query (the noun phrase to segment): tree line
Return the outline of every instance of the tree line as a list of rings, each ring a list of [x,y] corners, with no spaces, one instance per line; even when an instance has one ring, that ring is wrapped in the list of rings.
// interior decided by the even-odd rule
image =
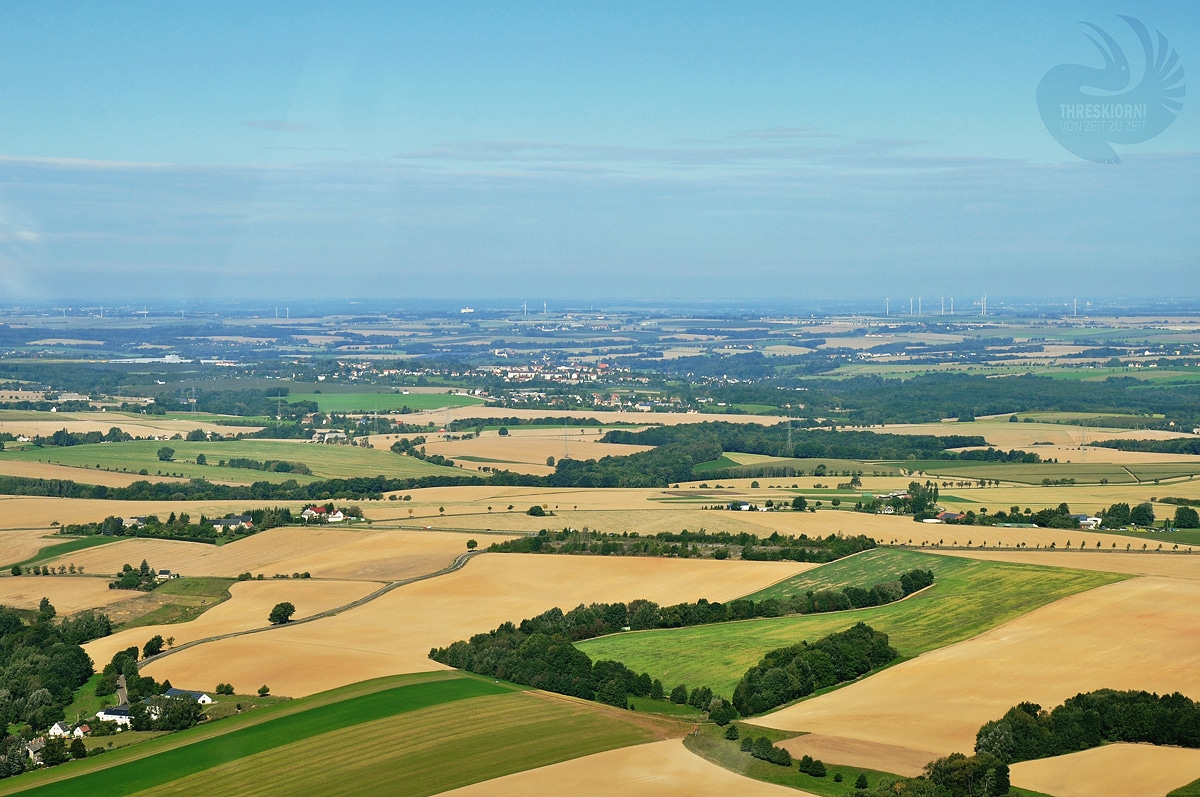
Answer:
[[[99,522],[65,525],[60,528],[59,534],[70,536],[101,536],[149,538],[214,543],[218,536],[213,523],[221,518],[207,518],[202,514],[194,524],[188,512],[171,512],[165,522],[155,515],[146,516],[139,522],[126,523],[125,518],[110,516]],[[238,530],[238,534],[249,534],[292,523],[298,520],[288,507],[246,509],[242,515],[251,518],[252,526],[250,530]]]
[[[506,553],[539,553],[552,554],[641,556],[726,559],[733,550],[746,560],[787,560],[825,563],[856,553],[876,547],[876,541],[863,535],[847,536],[831,534],[826,537],[810,537],[806,534],[782,535],[777,532],[762,538],[746,533],[738,533],[697,531],[665,532],[643,535],[637,532],[607,533],[582,529],[565,528],[557,533],[543,528],[537,534],[491,544],[488,551]]]
[[[976,752],[990,755],[1008,764],[1084,750],[1109,742],[1145,743],[1193,748],[1200,747],[1200,705],[1178,692],[1164,695],[1142,691],[1100,690],[1075,695],[1048,712],[1036,703],[1023,702],[1013,707],[1001,718],[984,724],[976,734]]]
[[[743,715],[762,713],[810,694],[817,690],[855,679],[894,660],[899,654],[888,644],[888,636],[860,622],[848,630],[832,634],[813,643],[805,642],[769,651],[758,664],[748,670],[735,688],[732,701],[734,708]]]

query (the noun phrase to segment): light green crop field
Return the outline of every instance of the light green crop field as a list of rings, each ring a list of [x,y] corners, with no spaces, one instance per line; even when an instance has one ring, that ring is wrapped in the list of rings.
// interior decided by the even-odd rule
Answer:
[[[323,413],[365,413],[398,411],[406,407],[412,410],[428,410],[441,408],[480,405],[484,403],[483,399],[471,396],[446,393],[415,393],[405,394],[389,391],[377,393],[342,393],[326,392],[290,395],[285,399],[290,402],[307,401],[315,401]]]
[[[1110,484],[1136,483],[1138,479],[1122,466],[1108,463],[1062,462],[1056,464],[965,462],[936,460],[895,463],[911,472],[921,471],[931,476],[940,476],[970,480],[986,479],[1027,484],[1040,484],[1046,479],[1056,480],[1073,479],[1080,484],[1098,484],[1105,480]],[[1200,457],[1194,467],[1189,463],[1171,463],[1171,472],[1177,476],[1200,472]],[[1138,466],[1144,469],[1159,467],[1153,464]]]
[[[208,610],[230,598],[229,586],[237,582],[233,579],[216,577],[187,577],[168,581],[154,590],[157,597],[166,597],[167,602],[149,612],[121,625],[122,629],[154,625],[163,625],[187,622],[195,619]]]
[[[388,451],[345,445],[332,445],[272,440],[245,439],[219,442],[159,441],[143,440],[119,443],[106,443],[0,452],[0,460],[48,462],[87,469],[101,469],[135,474],[145,468],[148,479],[161,474],[249,484],[258,481],[282,482],[292,478],[302,484],[323,479],[381,475],[393,478],[405,478],[432,475],[462,475],[461,470],[439,466]],[[301,462],[313,470],[311,476],[218,466],[219,461],[233,458]],[[164,446],[174,449],[174,462],[161,462],[156,452]],[[201,453],[207,458],[208,465],[197,465],[194,458]],[[81,473],[77,481],[87,482],[86,474]]]
[[[94,536],[70,539],[65,542],[54,543],[48,539],[45,547],[41,548],[36,555],[22,562],[12,563],[0,562],[0,567],[7,569],[13,564],[28,565],[38,564],[68,553],[116,541],[113,537],[106,537]]]
[[[464,785],[605,750],[656,740],[672,721],[667,718],[636,722],[613,710],[525,691],[509,685],[451,673],[389,678],[251,712],[99,757],[0,783],[0,794],[23,793],[38,797],[152,795],[277,795],[375,793],[403,795],[429,795]]]
[[[816,591],[854,586],[867,589],[879,583],[896,580],[904,573],[918,568],[932,571],[937,579],[968,567],[970,560],[889,548],[876,548],[831,562],[787,579],[746,597],[755,600],[801,595],[808,591]]]
[[[971,560],[963,566],[941,571],[933,586],[905,600],[884,606],[843,612],[755,620],[685,628],[624,633],[582,642],[578,646],[594,659],[618,659],[637,672],[647,672],[668,686],[684,682],[690,688],[705,685],[728,698],[743,674],[769,650],[816,639],[846,629],[861,621],[889,635],[891,643],[905,658],[961,641],[1068,595],[1128,578],[1123,575]],[[819,567],[805,574],[810,578],[819,578]],[[906,570],[911,558],[896,560]]]
[[[810,474],[820,465],[824,465],[829,476],[834,479],[836,474],[846,471],[854,472],[861,471],[867,474],[898,475],[901,467],[908,468],[911,463],[881,463],[829,458],[797,458],[779,457],[731,452],[727,452],[717,460],[696,464],[694,472],[698,474],[726,469],[771,467],[792,468]]]

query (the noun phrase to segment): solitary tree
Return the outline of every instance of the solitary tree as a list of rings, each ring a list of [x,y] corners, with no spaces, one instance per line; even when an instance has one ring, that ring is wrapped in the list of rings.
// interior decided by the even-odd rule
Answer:
[[[168,462],[172,461],[175,453],[174,449],[164,445],[157,450],[157,456],[160,461]]]
[[[206,455],[202,453],[196,455],[196,465],[206,465],[207,463]]]
[[[478,546],[477,541],[473,539],[469,539],[466,544],[468,551],[475,550]]]
[[[257,690],[260,697],[265,697],[270,694],[270,690],[268,686],[264,684]]]
[[[869,784],[865,773],[860,773],[858,777],[855,782],[854,787],[859,790],[864,790],[868,788]]]
[[[294,605],[289,602],[282,602],[275,605],[271,611],[268,618],[271,624],[284,624],[290,621],[296,610]]]
[[[160,635],[155,635],[148,640],[143,647],[142,658],[149,658],[162,652],[165,643],[164,638]]]

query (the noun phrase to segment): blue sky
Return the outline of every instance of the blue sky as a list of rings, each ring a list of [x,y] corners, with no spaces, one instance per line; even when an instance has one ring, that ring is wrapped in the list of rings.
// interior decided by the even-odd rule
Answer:
[[[1101,64],[1079,21],[1093,22],[1117,38],[1140,74],[1140,46],[1118,15],[1135,16],[1166,36],[1188,74],[1200,74],[1200,7],[1176,3],[1010,3],[972,10],[956,3],[690,3],[198,4],[0,4],[0,294],[19,301],[321,296],[471,299],[509,297],[612,299],[988,295],[1196,296],[1200,291],[1200,128],[1193,96],[1164,134],[1119,150],[1123,164],[1098,166],[1065,152],[1043,127],[1033,98],[1039,79],[1058,63]]]

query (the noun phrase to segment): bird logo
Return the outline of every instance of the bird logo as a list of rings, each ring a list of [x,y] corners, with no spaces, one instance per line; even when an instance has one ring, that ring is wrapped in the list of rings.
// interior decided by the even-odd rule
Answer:
[[[1162,33],[1156,30],[1153,38],[1143,22],[1131,17],[1120,16],[1136,35],[1144,51],[1145,64],[1140,81],[1131,87],[1132,78],[1129,63],[1120,45],[1105,31],[1090,23],[1081,23],[1089,29],[1083,33],[1097,48],[1104,62],[1100,68],[1075,64],[1062,64],[1049,70],[1038,84],[1036,96],[1040,115],[1049,133],[1068,151],[1083,159],[1098,163],[1114,164],[1122,162],[1112,145],[1135,145],[1150,140],[1167,129],[1182,110],[1185,93],[1184,72],[1177,53]]]

